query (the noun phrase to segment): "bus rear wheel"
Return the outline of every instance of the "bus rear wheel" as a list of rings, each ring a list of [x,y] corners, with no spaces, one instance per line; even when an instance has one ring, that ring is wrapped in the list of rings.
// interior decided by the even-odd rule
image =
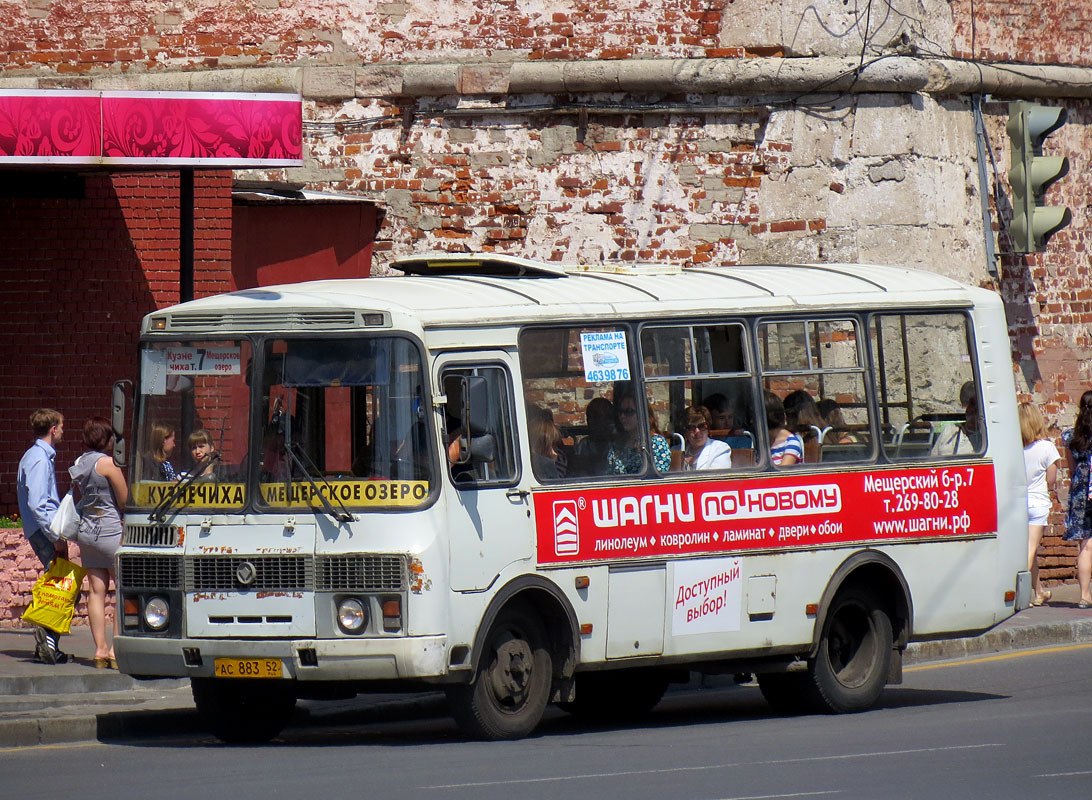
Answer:
[[[215,736],[222,741],[229,743],[260,743],[269,741],[279,734],[291,721],[296,701],[295,694],[280,682],[238,679],[192,678],[191,689],[198,713]]]
[[[525,737],[534,731],[541,720],[550,695],[552,683],[552,659],[547,646],[547,638],[537,617],[530,611],[506,609],[496,619],[485,642],[474,683],[449,687],[448,696],[453,716],[462,730],[472,737],[489,740],[514,739]]]
[[[866,710],[874,705],[885,686],[891,667],[893,636],[890,618],[874,594],[864,589],[852,587],[838,593],[826,618],[817,654],[808,665],[809,693],[818,710],[828,713],[850,713]]]

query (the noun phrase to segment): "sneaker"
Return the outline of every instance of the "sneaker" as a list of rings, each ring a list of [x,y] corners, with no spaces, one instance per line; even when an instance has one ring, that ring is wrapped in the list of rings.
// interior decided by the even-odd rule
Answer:
[[[52,664],[56,664],[56,650],[55,645],[51,648],[47,630],[43,627],[37,626],[34,630],[34,635],[36,644],[35,653],[35,660],[41,663]]]
[[[36,647],[35,654],[35,660],[39,662],[52,665],[68,663],[68,655],[62,652],[57,645],[57,635],[42,627],[35,627],[35,634]]]

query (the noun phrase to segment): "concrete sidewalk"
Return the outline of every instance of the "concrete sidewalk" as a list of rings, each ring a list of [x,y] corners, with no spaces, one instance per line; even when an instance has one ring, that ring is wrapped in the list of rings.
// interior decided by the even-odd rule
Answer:
[[[73,657],[68,664],[50,666],[33,662],[34,638],[30,629],[0,629],[0,747],[16,747],[68,742],[196,734],[202,732],[186,679],[137,681],[114,670],[94,669],[90,661],[95,649],[87,626],[79,626],[61,640],[61,648]],[[980,637],[913,643],[906,653],[904,664],[946,660],[1018,649],[1092,641],[1092,610],[1078,609],[1079,592],[1075,584],[1051,587],[1053,597],[1047,605],[1021,612]],[[445,713],[443,697],[434,692],[420,695],[367,695],[353,701],[351,717],[357,722]],[[344,715],[344,707],[328,703],[301,703],[300,717],[335,722]]]

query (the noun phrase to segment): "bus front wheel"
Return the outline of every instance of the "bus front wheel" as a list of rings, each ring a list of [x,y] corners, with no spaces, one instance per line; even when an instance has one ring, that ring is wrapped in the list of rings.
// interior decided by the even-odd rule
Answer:
[[[852,587],[838,593],[826,618],[817,654],[809,664],[810,693],[818,710],[828,713],[850,713],[866,710],[874,705],[887,681],[891,665],[893,642],[892,624],[888,615],[874,594],[862,588]]]
[[[539,725],[550,695],[552,680],[552,661],[544,631],[536,616],[528,611],[507,609],[498,616],[485,642],[473,684],[449,687],[448,694],[452,714],[462,730],[471,736],[488,740],[517,739],[528,735]]]

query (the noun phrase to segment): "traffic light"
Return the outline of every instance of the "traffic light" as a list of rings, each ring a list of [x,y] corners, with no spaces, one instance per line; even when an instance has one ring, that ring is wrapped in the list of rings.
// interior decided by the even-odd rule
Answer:
[[[1069,161],[1064,157],[1043,157],[1042,152],[1043,140],[1067,121],[1067,113],[1064,108],[1042,106],[1024,101],[1009,104],[1009,117],[1006,128],[1012,142],[1009,180],[1013,196],[1013,216],[1010,228],[1016,252],[1027,253],[1044,250],[1049,237],[1071,222],[1071,213],[1068,208],[1041,205],[1045,189],[1069,172]]]

